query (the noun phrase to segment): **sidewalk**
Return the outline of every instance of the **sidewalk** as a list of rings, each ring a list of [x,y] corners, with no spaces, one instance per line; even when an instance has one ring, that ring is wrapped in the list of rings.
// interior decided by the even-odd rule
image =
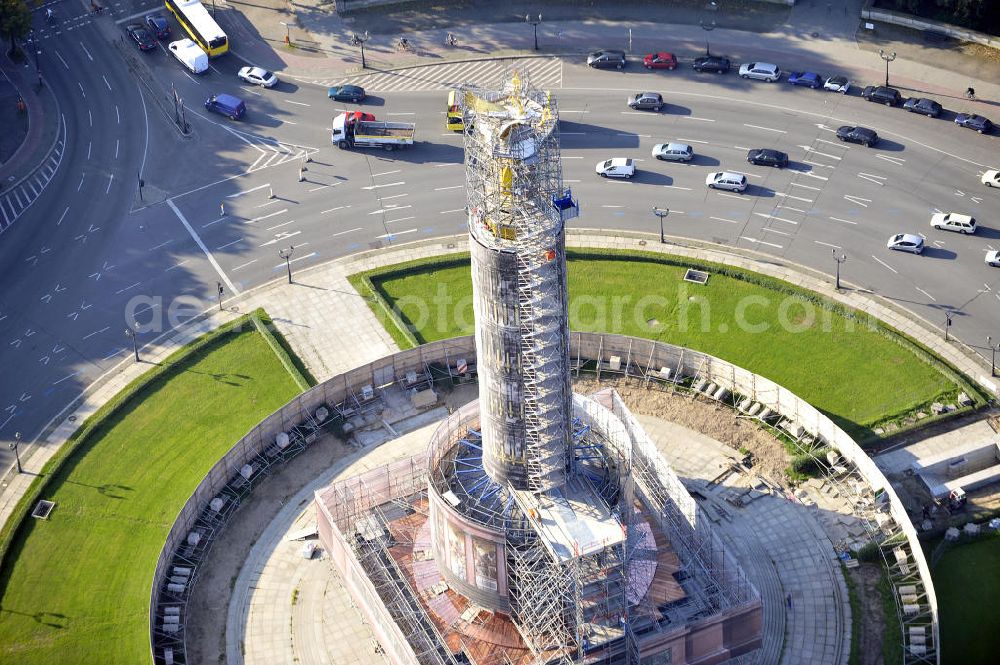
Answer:
[[[12,129],[16,130],[16,124],[8,125],[8,120],[18,123],[25,123],[23,139],[18,147],[6,146],[3,153],[13,152],[8,159],[0,164],[0,195],[12,189],[35,171],[53,149],[58,133],[59,105],[49,86],[45,84],[38,90],[34,64],[15,64],[6,55],[6,44],[0,56],[0,73],[4,78],[3,84],[10,85],[0,96],[0,102],[4,105],[0,118],[5,134]],[[17,114],[16,101],[19,95],[27,106],[26,114]],[[4,226],[4,218],[0,215],[0,231]]]
[[[224,302],[225,312],[213,311],[197,322],[139,349],[143,362],[124,361],[94,384],[94,388],[70,414],[60,414],[61,422],[47,438],[36,442],[21,456],[25,473],[7,476],[0,492],[0,524],[7,520],[16,503],[46,462],[86,418],[154,363],[159,362],[196,337],[248,311],[263,307],[318,382],[399,350],[363,300],[348,283],[346,277],[354,273],[411,260],[467,251],[467,236],[463,234],[364,252],[292,274],[295,283],[289,284],[282,278]],[[771,257],[748,251],[723,249],[678,238],[665,245],[653,242],[653,236],[636,232],[616,232],[585,228],[568,233],[567,245],[578,248],[627,249],[670,253],[705,261],[723,263],[779,278],[875,316],[933,351],[996,395],[998,384],[987,376],[983,362],[959,342],[944,342],[937,328],[845,283],[846,288],[836,292],[829,277],[800,266],[780,263]]]

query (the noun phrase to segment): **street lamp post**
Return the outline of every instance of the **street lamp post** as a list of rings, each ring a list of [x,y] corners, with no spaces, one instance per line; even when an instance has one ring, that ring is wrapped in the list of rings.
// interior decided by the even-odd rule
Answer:
[[[353,46],[360,46],[361,53],[362,67],[364,69],[366,68],[366,64],[364,44],[370,37],[367,30],[362,36],[354,32],[351,42]]]
[[[15,440],[9,444],[9,448],[14,452],[16,460],[16,465],[18,474],[23,472],[20,460],[19,455],[18,449],[20,444],[21,438],[21,432],[15,432]]]
[[[286,31],[285,44],[290,46],[290,24],[283,21],[278,22],[286,27]]]
[[[533,19],[530,15],[525,15],[525,21],[531,25],[532,25],[534,33],[534,50],[538,51],[539,49],[537,33],[537,27],[542,20],[542,16],[540,13],[537,15],[537,19]]]
[[[713,31],[716,26],[716,19],[718,8],[717,2],[713,0],[706,4],[702,11],[699,21],[701,28],[707,32]],[[706,56],[710,56],[710,45],[706,33]]]
[[[652,212],[659,218],[660,244],[666,244],[664,228],[664,218],[668,216],[670,212],[669,208],[665,208],[653,207]]]
[[[279,256],[285,260],[288,279],[288,283],[291,284],[292,282],[292,273],[290,267],[290,259],[294,251],[294,246],[290,246],[286,249],[279,249]]]
[[[944,336],[945,341],[949,341],[949,330],[952,324],[952,311],[946,311],[945,313],[946,317],[946,321],[945,325]]]
[[[845,263],[847,259],[846,253],[842,252],[838,253],[836,249],[832,250],[834,260],[836,263],[836,282],[835,287],[838,292],[841,288],[840,275],[840,270],[841,264]]]
[[[127,325],[124,332],[127,337],[131,339],[133,347],[135,362],[140,362],[140,361],[137,343],[136,332],[132,327]]]
[[[879,54],[881,58],[885,61],[886,67],[885,86],[888,87],[889,85],[889,63],[894,60],[897,56],[896,52],[886,53],[883,49],[879,49]]]
[[[992,341],[991,335],[986,337],[987,344],[991,351],[991,377],[996,377],[996,356],[998,351],[1000,351],[1000,342],[994,345]]]

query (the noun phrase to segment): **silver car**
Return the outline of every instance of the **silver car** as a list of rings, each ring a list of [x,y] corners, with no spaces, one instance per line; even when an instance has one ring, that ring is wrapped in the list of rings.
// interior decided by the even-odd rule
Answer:
[[[709,189],[722,189],[741,193],[745,191],[748,185],[747,177],[743,174],[734,172],[716,172],[708,174],[706,178],[706,184]]]
[[[740,66],[739,75],[745,79],[753,79],[771,82],[775,82],[781,78],[781,71],[776,64],[760,62],[744,63]]]
[[[247,83],[267,88],[274,87],[278,82],[277,77],[271,72],[259,67],[242,67],[238,73],[238,77]]]
[[[694,152],[690,145],[678,143],[667,143],[663,144],[658,144],[653,147],[651,154],[655,159],[666,161],[671,161],[688,162],[693,158]]]
[[[925,243],[924,238],[918,235],[912,234],[897,234],[890,237],[887,243],[887,248],[894,250],[908,252],[920,255],[924,249]]]
[[[846,76],[838,75],[827,78],[823,86],[825,90],[846,94],[850,91],[851,84],[849,80]]]

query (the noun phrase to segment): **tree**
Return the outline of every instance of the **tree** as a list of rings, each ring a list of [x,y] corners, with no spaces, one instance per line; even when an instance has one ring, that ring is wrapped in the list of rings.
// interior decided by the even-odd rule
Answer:
[[[22,39],[29,33],[31,26],[31,16],[27,4],[22,0],[0,0],[0,31],[10,42],[9,56],[14,53],[17,39]]]

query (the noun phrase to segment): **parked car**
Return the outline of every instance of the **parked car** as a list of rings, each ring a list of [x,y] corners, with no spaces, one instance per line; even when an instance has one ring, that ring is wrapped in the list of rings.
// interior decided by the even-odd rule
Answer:
[[[845,76],[838,75],[827,78],[823,87],[827,90],[847,94],[850,89],[850,80]]]
[[[912,234],[897,234],[890,237],[887,243],[887,248],[898,251],[902,251],[917,254],[921,254],[924,248],[924,238],[918,235]]]
[[[705,181],[707,186],[711,189],[723,189],[742,193],[747,187],[748,182],[746,176],[740,173],[728,172],[716,172],[708,174]]]
[[[342,85],[340,86],[333,86],[328,89],[328,98],[337,101],[348,101],[354,103],[362,102],[366,97],[365,91],[362,87],[353,85]]]
[[[972,129],[982,134],[990,132],[994,124],[985,117],[974,114],[959,113],[955,119],[955,123],[962,127]]]
[[[900,104],[901,100],[901,96],[897,89],[884,86],[867,86],[862,91],[861,96],[870,102],[882,103],[888,106],[896,106]]]
[[[749,150],[747,156],[747,161],[755,165],[770,166],[780,168],[786,167],[788,163],[788,156],[786,153],[772,149],[755,148]]]
[[[676,68],[677,64],[677,59],[672,53],[666,52],[659,52],[644,56],[643,61],[644,67],[648,69],[665,69],[672,70]]]
[[[986,253],[985,258],[985,263],[990,266],[995,267],[1000,267],[1000,250],[991,250]]]
[[[811,72],[792,72],[788,78],[788,83],[792,85],[809,87],[813,89],[820,88],[823,84],[823,80],[818,74]]]
[[[619,50],[600,50],[589,54],[587,60],[587,66],[594,68],[614,68],[620,70],[624,68],[627,62],[624,52]]]
[[[665,105],[661,94],[653,92],[645,92],[635,94],[627,99],[627,105],[631,108],[637,110],[651,110],[658,111]]]
[[[976,230],[977,226],[976,220],[971,216],[962,214],[948,212],[950,213],[937,213],[932,216],[930,223],[933,228],[940,230],[945,230],[952,231],[964,234],[974,234]]]
[[[240,69],[238,73],[238,77],[245,82],[252,85],[258,85],[262,87],[269,88],[274,87],[278,82],[278,78],[271,72],[259,67],[251,67],[247,66]]]
[[[847,142],[859,144],[869,147],[878,143],[879,137],[875,131],[861,126],[840,126],[836,132],[837,138],[843,142]]]
[[[935,117],[939,115],[942,110],[942,105],[933,100],[925,98],[908,98],[902,107],[909,112],[923,114],[929,117]]]
[[[144,51],[148,51],[156,48],[156,42],[148,30],[144,26],[137,24],[130,24],[125,27],[126,32],[137,45],[140,50]]]
[[[1000,187],[1000,170],[988,170],[981,176],[981,182],[988,187]]]
[[[144,21],[147,27],[154,36],[158,39],[167,39],[170,35],[170,29],[167,21],[161,14],[152,14],[144,17]]]
[[[704,72],[708,71],[720,74],[728,72],[731,67],[730,59],[716,56],[703,56],[694,59],[692,65],[693,69],[699,72]]]
[[[780,79],[781,73],[780,69],[775,65],[770,63],[756,62],[742,64],[739,71],[740,76],[745,79],[752,79],[770,82],[774,82]]]
[[[243,117],[246,112],[246,107],[244,102],[237,97],[223,93],[211,96],[205,101],[205,107],[207,110],[227,116],[233,120],[237,120]]]
[[[613,158],[598,163],[596,166],[596,173],[602,177],[609,177],[629,179],[635,174],[635,169],[634,160],[627,158]]]
[[[652,150],[652,156],[659,160],[687,162],[693,158],[694,153],[692,148],[689,144],[675,143],[656,144]]]

